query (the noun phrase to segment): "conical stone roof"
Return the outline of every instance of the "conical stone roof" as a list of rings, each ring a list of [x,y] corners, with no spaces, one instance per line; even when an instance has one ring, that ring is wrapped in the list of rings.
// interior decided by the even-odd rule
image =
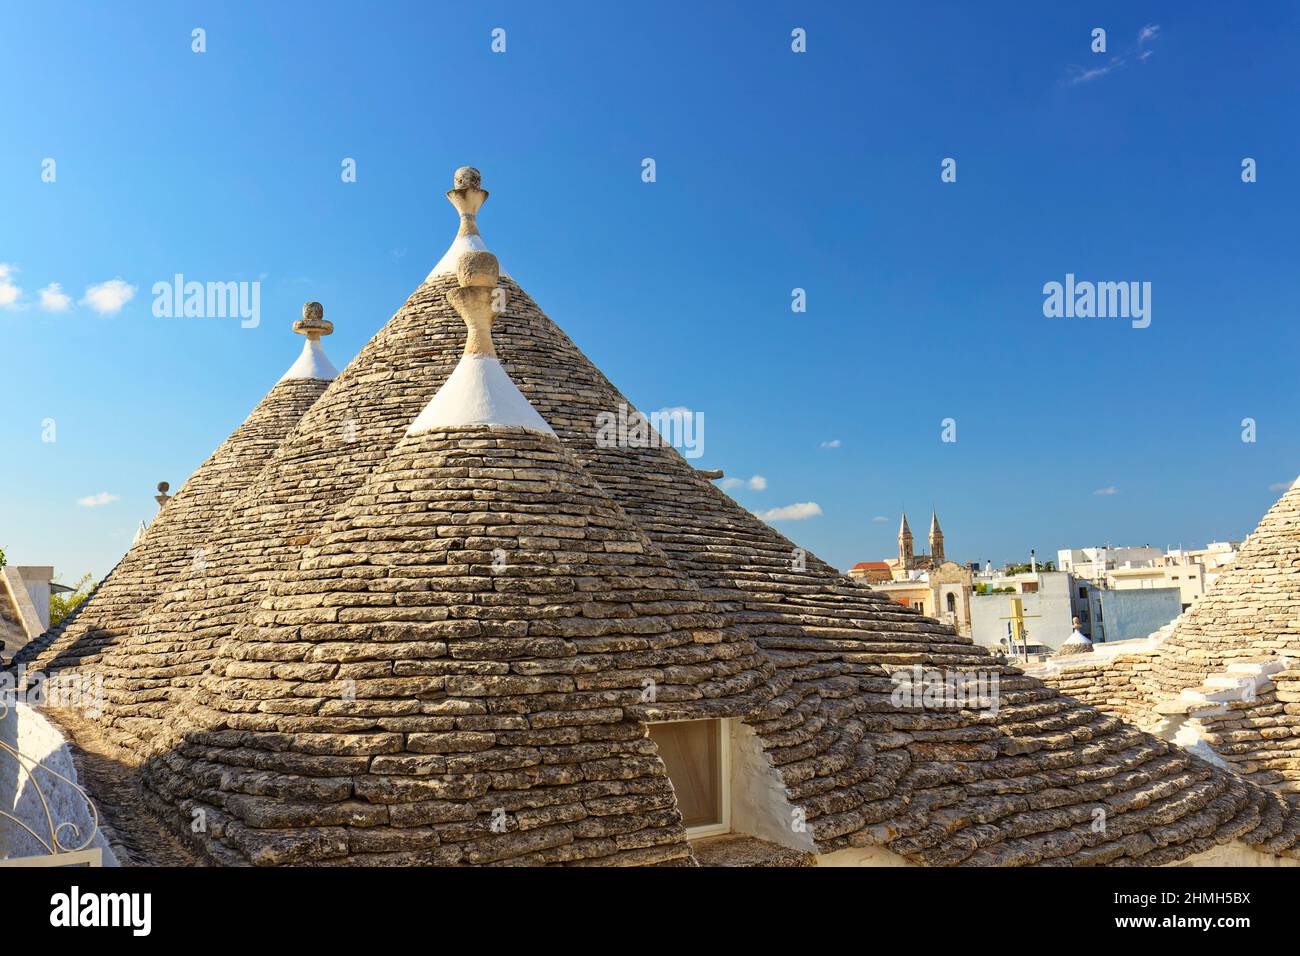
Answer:
[[[263,398],[244,421],[189,478],[177,494],[163,498],[165,504],[145,533],[78,609],[77,618],[31,642],[14,661],[30,670],[52,672],[95,661],[105,648],[135,628],[145,611],[170,583],[201,568],[214,544],[214,530],[222,513],[249,487],[281,442],[330,383],[322,366],[300,369],[301,359]],[[307,303],[303,312],[319,312],[319,303]],[[320,350],[319,342],[309,337],[308,345]]]
[[[348,365],[284,443],[281,452],[225,516],[203,569],[160,595],[146,622],[100,665],[105,687],[104,720],[112,744],[141,754],[160,729],[160,720],[204,671],[217,646],[262,599],[273,576],[293,567],[306,543],[384,459],[457,364],[466,327],[447,301],[446,293],[459,286],[455,275],[444,273],[424,283]],[[447,195],[464,217],[475,214],[486,194],[475,184],[454,187]],[[455,335],[430,336],[430,314],[457,327]]]
[[[1277,500],[1241,547],[1232,566],[1219,574],[1214,584],[1201,599],[1183,614],[1173,631],[1162,643],[1150,678],[1157,700],[1173,697],[1185,689],[1197,689],[1206,678],[1221,671],[1234,662],[1248,662],[1283,656],[1300,660],[1300,516],[1300,479]]]
[[[691,859],[671,787],[643,721],[742,716],[771,697],[768,668],[751,641],[726,628],[725,618],[581,469],[536,412],[518,414],[527,403],[501,371],[490,345],[471,338],[459,367],[392,452],[306,548],[295,569],[276,580],[257,611],[221,648],[202,681],[175,716],[181,743],[148,767],[146,778],[164,805],[206,815],[205,847],[220,859],[235,853],[254,863],[667,862]],[[267,770],[283,776],[276,787],[294,793],[291,806],[264,793]],[[499,372],[465,383],[459,371],[486,365]],[[461,425],[468,410],[486,420]]]
[[[644,729],[645,719],[742,715],[771,696],[757,650],[749,640],[725,631],[725,619],[575,464],[556,438],[518,427],[480,426],[430,431],[404,439],[389,458],[305,549],[296,569],[275,582],[258,610],[234,633],[172,719],[184,725],[179,744],[147,767],[146,782],[184,827],[197,808],[206,814],[205,848],[218,859],[271,863],[613,862],[644,863],[690,859],[670,785]]]
[[[1092,653],[1094,649],[1091,641],[1076,629],[1066,641],[1058,648],[1053,657],[1066,657]]]
[[[772,699],[746,718],[820,852],[880,845],[922,864],[1157,863],[1174,861],[1235,838],[1273,852],[1288,852],[1297,842],[1296,818],[1280,800],[1019,673],[938,623],[848,580],[744,511],[669,448],[600,443],[596,418],[628,403],[513,282],[501,280],[509,295],[494,336],[503,365],[581,465],[709,600],[759,646],[775,670]],[[336,383],[305,420],[278,470],[252,489],[225,529],[237,547],[201,591],[171,594],[154,609],[154,644],[134,649],[117,719],[138,721],[140,734],[154,733],[223,639],[262,601],[275,575],[293,571],[309,538],[397,442],[418,406],[412,395],[444,381],[455,366],[465,328],[443,298],[456,280],[438,275],[425,283]],[[900,707],[892,700],[898,673],[916,665],[959,673],[998,674],[1001,688],[997,713]],[[350,404],[366,423],[364,444],[345,451],[329,441]],[[1094,827],[1098,807],[1107,811],[1107,827]]]

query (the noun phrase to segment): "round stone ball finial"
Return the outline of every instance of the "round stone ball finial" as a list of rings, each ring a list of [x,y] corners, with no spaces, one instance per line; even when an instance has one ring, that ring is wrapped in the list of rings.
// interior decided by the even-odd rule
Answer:
[[[169,482],[165,481],[160,481],[157,485],[157,491],[164,494],[168,492],[170,488]]]
[[[475,167],[465,166],[454,171],[454,187],[446,192],[446,196],[460,215],[461,219],[460,227],[457,233],[457,237],[477,235],[476,214],[488,197],[488,192],[482,188],[480,172]]]
[[[491,288],[496,287],[500,272],[498,259],[493,253],[484,250],[467,252],[461,255],[457,261],[457,276],[459,285],[463,288],[478,287]]]
[[[321,303],[313,301],[305,302],[302,308],[302,316],[304,320],[311,321],[318,321],[322,319],[324,314],[324,310]]]

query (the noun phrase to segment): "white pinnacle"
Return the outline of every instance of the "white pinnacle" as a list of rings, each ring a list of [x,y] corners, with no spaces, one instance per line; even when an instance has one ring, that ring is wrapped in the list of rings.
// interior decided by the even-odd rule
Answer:
[[[555,434],[551,428],[527,400],[494,356],[475,354],[463,356],[451,375],[408,429],[407,434],[416,434],[444,427],[460,427],[476,425],[520,426],[544,434]]]
[[[323,306],[317,302],[308,302],[303,305],[303,318],[293,324],[294,333],[305,335],[307,340],[299,356],[279,381],[298,380],[313,380],[331,381],[337,377],[338,372],[326,355],[320,341],[321,336],[333,333],[333,323],[323,318]]]
[[[498,286],[499,266],[495,256],[487,251],[472,251],[461,254],[456,267],[458,286],[447,291],[446,298],[466,323],[467,329],[464,351],[454,371],[407,430],[408,436],[442,428],[490,425],[522,427],[542,434],[555,435],[551,428],[516,386],[498,360],[492,337],[492,326],[497,316],[506,306],[505,290]],[[477,171],[469,170],[474,176],[465,189],[478,189]],[[463,170],[457,172],[457,185],[461,187]]]
[[[307,379],[331,381],[337,376],[338,372],[326,355],[319,339],[309,339],[305,343],[299,356],[282,377],[280,381]]]
[[[467,252],[490,252],[479,232],[476,222],[476,214],[488,197],[488,192],[481,188],[481,174],[472,167],[461,167],[454,173],[454,187],[445,194],[460,215],[460,223],[458,232],[451,245],[426,278],[427,282],[438,276],[457,274],[459,259]],[[498,263],[498,274],[505,275]]]

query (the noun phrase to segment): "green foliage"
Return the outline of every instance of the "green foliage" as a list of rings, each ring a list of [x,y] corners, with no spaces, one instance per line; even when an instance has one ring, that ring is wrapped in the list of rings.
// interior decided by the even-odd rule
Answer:
[[[1033,566],[1027,562],[1022,564],[1011,564],[1006,567],[1005,572],[1011,575],[1029,573],[1033,570]],[[1038,562],[1037,569],[1040,572],[1051,572],[1056,570],[1055,563],[1051,559],[1043,562]]]
[[[6,564],[6,556],[3,548],[0,548],[0,568],[3,568]]]
[[[93,588],[90,584],[92,574],[88,573],[78,580],[73,591],[69,592],[56,594],[52,593],[50,597],[50,620],[51,626],[58,626],[78,606],[88,598]]]

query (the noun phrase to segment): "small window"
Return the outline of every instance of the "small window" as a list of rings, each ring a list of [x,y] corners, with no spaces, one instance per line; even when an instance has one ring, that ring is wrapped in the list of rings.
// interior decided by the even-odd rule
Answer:
[[[946,598],[948,611],[955,614],[956,610],[956,597],[952,592],[948,593]]]
[[[729,760],[725,720],[690,720],[649,724],[649,735],[655,743],[673,786],[684,825],[691,839],[730,832]]]
[[[1086,586],[1082,586],[1078,588],[1078,595],[1080,599],[1087,600],[1087,590]]]

